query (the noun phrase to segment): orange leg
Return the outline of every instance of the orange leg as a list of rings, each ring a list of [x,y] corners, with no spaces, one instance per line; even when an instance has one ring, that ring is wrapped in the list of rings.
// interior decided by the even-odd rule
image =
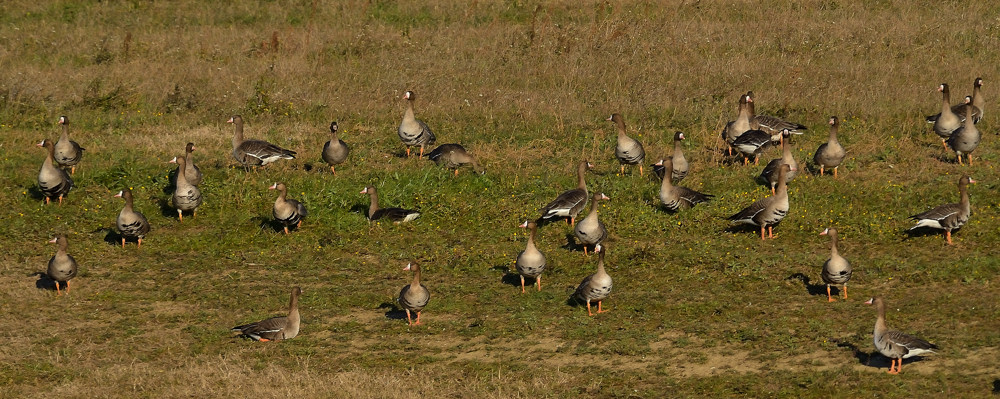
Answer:
[[[525,280],[523,275],[521,276],[520,277],[521,283],[522,293],[525,293]]]
[[[598,301],[598,309],[597,313],[603,313],[608,312],[603,310],[602,309],[602,301]]]
[[[623,163],[620,167],[620,174],[624,175],[624,165]]]
[[[774,235],[773,232],[773,226],[768,226],[768,238],[775,239],[773,238],[777,238],[777,235]]]
[[[771,187],[772,191],[772,195],[775,195],[776,193],[776,191],[775,186],[772,185]]]
[[[591,311],[591,304],[589,298],[587,301],[588,316],[593,316],[593,313]]]
[[[838,167],[834,167],[834,178],[837,178],[837,173],[839,166]]]
[[[70,290],[70,281],[67,281],[66,284],[66,291],[67,295],[69,294]]]
[[[575,217],[570,217],[569,221],[571,226],[571,227],[575,226]]]
[[[335,167],[331,165],[330,167],[332,174],[336,175],[335,168]]]
[[[973,166],[972,158],[971,154],[968,154],[967,156],[967,160],[970,167]]]
[[[957,153],[957,156],[958,162],[960,165],[964,165],[962,161],[961,153]]]
[[[541,279],[541,275],[540,275],[536,277],[536,283],[538,292],[539,291],[541,291],[542,286]]]
[[[140,238],[138,239],[137,248],[141,247],[142,242],[142,238]]]
[[[44,202],[46,205],[50,203],[49,202],[50,200],[48,196],[45,196]]]
[[[75,174],[75,166],[72,166],[71,169],[71,175]]]
[[[61,205],[62,204],[63,196],[61,193],[58,198],[59,205]]]
[[[824,165],[821,165],[821,176],[824,176]]]
[[[744,156],[744,164],[745,166],[749,164],[749,160],[748,157]]]
[[[761,228],[761,239],[764,240],[765,240],[765,226],[762,225]]]
[[[424,146],[423,143],[420,147],[420,157],[424,156],[423,155],[424,150]],[[419,311],[418,314],[419,316]],[[418,318],[419,320],[419,317]]]
[[[828,296],[828,302],[833,302],[836,300],[832,298],[831,292],[831,288],[829,284],[826,285]]]
[[[301,226],[302,220],[300,219],[296,226],[296,228],[300,228]]]
[[[731,146],[727,148],[728,152],[728,155],[731,156],[733,155],[732,148]]]
[[[414,325],[421,325],[420,316],[421,318],[421,311],[418,311],[417,314],[416,320],[414,323]]]
[[[406,150],[406,156],[409,157],[410,155],[410,147],[407,147]]]
[[[126,239],[123,236],[121,239],[122,247],[123,249],[125,246]]]
[[[408,321],[408,325],[410,326],[414,325],[413,324],[411,317],[411,313],[410,310],[406,309],[406,312]]]
[[[951,238],[951,232],[950,230],[946,230],[946,240],[948,245],[952,245],[953,244]]]
[[[585,254],[585,255],[589,255],[588,253],[586,244],[584,244],[583,247]]]
[[[284,226],[284,234],[289,234],[289,231],[287,226]]]
[[[60,288],[59,289],[60,283],[57,281],[55,281],[54,280],[57,291],[57,296],[61,295]]]
[[[644,176],[643,167],[640,163],[639,167],[640,171],[640,175],[641,177]]]
[[[183,219],[182,210],[178,209],[177,211],[179,216],[179,221],[181,221],[182,223]]]
[[[754,164],[755,166],[758,165],[759,159],[759,155],[755,155]]]
[[[458,171],[457,167],[454,171],[454,176],[457,177],[458,175]]]
[[[259,338],[258,341],[263,342],[269,342],[272,340],[265,338]]]
[[[196,217],[197,211],[197,209],[194,209],[192,212],[192,218]]]
[[[898,359],[898,367],[897,364],[897,359],[890,359],[891,361],[890,369],[887,373],[895,375],[900,373],[901,371],[901,367],[902,359]]]

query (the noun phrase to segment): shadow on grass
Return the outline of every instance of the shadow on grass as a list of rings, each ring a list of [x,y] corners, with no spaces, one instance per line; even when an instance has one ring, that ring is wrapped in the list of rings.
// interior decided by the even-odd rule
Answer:
[[[27,188],[27,191],[31,198],[32,198],[38,201],[44,201],[46,197],[42,192],[37,186],[32,186]]]
[[[786,280],[797,280],[801,281],[806,289],[808,294],[815,296],[822,296],[826,295],[825,284],[810,284],[811,278],[802,273],[795,273],[786,278]],[[840,293],[840,288],[836,287],[832,287],[837,290],[836,294],[839,295]]]
[[[1000,379],[995,379],[993,382],[993,389],[992,391],[994,395],[1000,395]]]
[[[915,238],[930,236],[941,236],[940,239],[944,241],[944,230],[936,229],[928,227],[922,227],[915,229],[908,229],[904,231],[907,236],[902,240],[904,241]],[[957,229],[952,231],[953,236],[962,229]]]
[[[251,219],[254,223],[257,223],[260,229],[265,230],[265,229],[270,230],[276,233],[284,233],[284,225],[280,222],[270,217],[260,216],[256,216]],[[292,230],[291,226],[289,230]]]
[[[863,351],[852,343],[841,341],[836,339],[832,341],[835,342],[838,347],[850,349],[860,364],[879,369],[883,368],[888,369],[891,364],[891,360],[880,353],[876,351],[870,352]],[[903,360],[904,363],[911,363],[923,361],[925,357],[919,356],[916,356]]]
[[[547,219],[539,217],[535,220],[536,226],[540,229],[547,225],[559,222],[564,223],[568,226],[570,226],[570,217],[559,217],[547,218]]]
[[[584,245],[578,243],[574,234],[572,233],[567,233],[565,236],[566,240],[566,244],[563,245],[562,248],[574,252],[583,252],[585,247]]]
[[[368,211],[370,206],[370,204],[355,204],[350,208],[350,212],[360,214],[367,219],[368,215]]]
[[[167,195],[172,195],[176,188],[177,168],[175,168],[168,172],[167,184],[163,187],[162,192]]]
[[[175,208],[170,204],[170,199],[161,198],[157,198],[157,202],[162,216],[169,218],[177,218],[177,212]]]
[[[378,306],[379,309],[388,309],[384,314],[387,319],[394,320],[407,319],[406,311],[400,308],[396,303],[388,302],[384,302]]]
[[[747,224],[736,224],[728,227],[723,231],[734,234],[741,233],[753,233],[759,236],[761,227]]]
[[[91,230],[91,234],[97,234],[101,232],[106,233],[102,240],[107,244],[115,246],[121,246],[123,236],[114,228],[101,227],[92,231]],[[137,242],[137,239],[133,241]]]
[[[56,291],[57,287],[56,286],[57,282],[50,277],[44,272],[39,271],[31,274],[33,276],[37,276],[38,280],[34,283],[37,289],[43,289],[51,291]]]

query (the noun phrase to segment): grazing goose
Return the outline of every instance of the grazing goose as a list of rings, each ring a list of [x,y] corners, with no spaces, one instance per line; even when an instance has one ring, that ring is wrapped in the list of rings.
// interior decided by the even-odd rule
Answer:
[[[302,291],[300,287],[294,287],[291,292],[291,296],[288,315],[270,318],[260,321],[234,327],[231,330],[251,339],[262,342],[287,340],[296,337],[300,328],[300,316],[298,306],[298,301]]]
[[[607,312],[602,309],[602,303],[609,295],[612,289],[613,283],[612,278],[606,273],[604,261],[606,250],[600,245],[596,245],[595,250],[599,255],[597,267],[597,271],[583,279],[573,295],[577,300],[586,302],[589,316],[595,315],[591,310],[591,301],[597,301],[598,305],[597,313],[602,313]]]
[[[183,211],[192,211],[192,217],[196,217],[197,207],[201,205],[203,200],[201,193],[198,187],[188,182],[186,175],[188,174],[179,172],[177,175],[175,189],[172,198],[173,204],[178,214],[179,220],[183,222]],[[186,162],[185,158],[175,158],[179,171],[186,171]]]
[[[580,162],[577,170],[578,184],[576,188],[563,192],[554,200],[546,205],[541,211],[541,219],[547,219],[557,217],[567,217],[568,221],[571,226],[575,225],[575,218],[586,204],[588,196],[588,192],[585,179],[585,172],[593,166],[585,160]]]
[[[732,145],[744,156],[744,165],[749,164],[749,157],[753,155],[755,166],[758,162],[759,154],[772,143],[772,135],[762,130],[753,129],[745,132],[735,139]]]
[[[598,218],[598,209],[600,200],[607,200],[611,199],[602,193],[595,193],[591,202],[591,208],[589,213],[575,228],[574,233],[577,238],[584,249],[585,255],[587,255],[587,245],[598,245],[607,237],[607,230],[605,226]]]
[[[335,175],[335,165],[341,164],[345,161],[350,151],[350,147],[343,141],[338,138],[338,123],[334,121],[330,124],[331,139],[324,144],[322,155],[323,160],[330,165],[331,172]]]
[[[876,306],[877,316],[873,333],[873,341],[876,348],[881,354],[890,358],[891,364],[888,374],[899,374],[901,371],[902,359],[929,353],[934,353],[933,349],[938,349],[937,346],[919,338],[895,330],[891,330],[887,327],[885,319],[885,305],[883,299],[875,296],[864,303]]]
[[[233,123],[235,127],[234,136],[232,140],[233,149],[232,156],[245,167],[263,166],[281,159],[294,159],[296,152],[282,148],[266,141],[260,140],[245,140],[243,133],[243,118],[239,115],[235,115],[228,120],[228,123]]]
[[[520,276],[522,289],[523,294],[525,291],[525,277],[534,278],[539,292],[541,289],[541,274],[544,270],[546,265],[545,255],[536,248],[535,243],[537,232],[537,226],[536,222],[530,221],[525,221],[520,227],[529,229],[530,233],[528,239],[525,250],[519,253],[515,263],[515,266]]]
[[[748,96],[745,94],[741,94],[738,106],[738,115],[736,120],[728,122],[722,132],[722,139],[729,145],[728,150],[730,155],[732,155],[732,146],[735,140],[746,131],[751,130],[750,123],[750,111],[748,107]]]
[[[753,98],[753,91],[747,92],[748,103],[748,107],[750,115],[750,128],[755,129],[762,130],[771,135],[771,141],[776,142],[781,139],[781,135],[784,130],[788,130],[790,134],[803,134],[802,130],[807,130],[808,128],[802,124],[786,121],[776,117],[764,115],[757,115],[755,112],[755,104]]]
[[[969,166],[972,166],[972,159],[971,152],[977,148],[981,140],[981,133],[975,126],[973,118],[966,118],[962,127],[954,131],[946,141],[946,144],[956,152],[958,163],[962,166],[962,153],[967,155]],[[966,112],[972,112],[972,98],[967,96],[965,99]]]
[[[74,258],[67,253],[68,243],[66,235],[59,235],[48,242],[57,244],[57,251],[53,257],[48,261],[47,274],[55,283],[57,291],[57,295],[61,295],[59,289],[61,281],[66,284],[66,293],[68,294],[70,290],[70,280],[76,276],[78,271],[78,265]]]
[[[785,129],[780,140],[782,151],[782,157],[780,158],[771,160],[764,168],[759,176],[759,180],[770,186],[773,195],[775,192],[775,188],[777,184],[777,171],[780,165],[789,165],[790,170],[785,176],[785,183],[789,182],[793,180],[797,173],[797,163],[792,155],[789,141],[789,131]]]
[[[974,86],[972,98],[973,99],[972,104],[974,106],[972,110],[973,120],[974,123],[978,123],[982,118],[985,101],[981,94],[981,87],[983,83],[982,78],[977,77],[974,82]],[[955,105],[950,108],[952,113],[953,113],[959,118],[961,122],[965,121],[967,113],[964,103]],[[941,114],[939,113],[926,118],[927,123],[935,123]]]
[[[791,169],[788,165],[781,165],[779,170],[778,179],[778,185],[775,195],[761,199],[728,218],[730,220],[737,224],[749,224],[761,227],[761,239],[765,239],[764,232],[766,226],[768,234],[768,238],[773,238],[777,237],[773,233],[773,226],[778,223],[787,215],[789,208],[789,204],[787,188],[785,176]]]
[[[422,310],[428,303],[430,295],[426,287],[420,283],[420,268],[418,264],[410,262],[403,270],[408,271],[413,270],[413,279],[411,283],[403,287],[399,294],[398,301],[406,312],[409,326],[421,324],[420,319]],[[411,318],[411,312],[416,312],[416,321]]]
[[[641,143],[627,135],[624,119],[620,114],[614,113],[607,120],[616,123],[618,132],[617,137],[617,143],[615,151],[615,155],[621,165],[621,172],[623,175],[625,165],[638,165],[640,170],[640,176],[643,176],[643,168],[641,164],[645,156],[645,152]]]
[[[827,228],[819,235],[829,235],[831,242],[831,256],[825,262],[822,270],[821,277],[826,285],[828,296],[828,303],[836,300],[832,298],[830,286],[834,284],[842,284],[843,298],[848,299],[846,283],[850,280],[852,273],[852,269],[850,263],[844,258],[839,253],[837,244],[838,242],[837,230],[833,228]]]
[[[71,167],[71,174],[75,174],[75,167],[82,158],[82,154],[85,149],[81,147],[78,143],[69,139],[68,132],[68,126],[69,124],[67,116],[60,116],[58,124],[62,125],[62,132],[60,137],[55,144],[55,160],[60,167]]]
[[[690,208],[700,203],[708,202],[713,196],[708,194],[701,193],[686,187],[672,185],[670,177],[672,166],[671,158],[665,160],[661,160],[655,165],[665,167],[665,172],[661,180],[661,187],[659,193],[659,198],[666,208],[673,212],[683,208],[685,209]]]
[[[36,146],[45,148],[47,152],[46,158],[41,167],[37,179],[40,190],[45,197],[44,201],[47,205],[51,197],[57,197],[60,204],[63,198],[70,190],[73,186],[73,182],[70,176],[65,171],[54,166],[54,146],[51,140],[45,139]]]
[[[835,116],[831,116],[829,121],[830,127],[830,131],[828,141],[820,145],[817,149],[814,155],[814,164],[820,165],[821,176],[824,175],[825,168],[833,168],[834,177],[837,178],[837,171],[839,166],[842,162],[846,155],[846,152],[839,142],[837,137],[839,126],[839,119]]]
[[[670,157],[673,170],[671,178],[679,182],[685,178],[689,170],[689,164],[683,154],[681,142],[685,138],[682,132],[676,132],[674,136],[674,149],[672,154]],[[661,160],[651,166],[657,178],[662,179],[665,169]]]
[[[414,115],[413,104],[416,97],[413,91],[406,91],[403,97],[407,102],[403,117],[397,131],[399,138],[406,147],[406,153],[408,158],[410,154],[410,147],[415,146],[420,146],[420,156],[423,156],[425,145],[431,145],[435,144],[436,138],[428,126],[422,120],[416,119]]]
[[[430,160],[434,161],[437,165],[446,167],[454,170],[454,175],[458,176],[458,168],[464,165],[470,165],[476,173],[483,173],[483,169],[474,156],[468,153],[466,149],[461,144],[444,144],[439,146],[426,155]]]
[[[288,226],[293,225],[297,228],[301,227],[302,220],[308,215],[307,211],[304,205],[300,202],[296,200],[286,198],[287,192],[287,188],[285,184],[280,182],[275,182],[269,189],[278,191],[278,196],[275,201],[273,207],[273,215],[275,219],[283,224],[284,231],[285,235],[289,234]]]
[[[141,213],[133,210],[133,196],[130,188],[125,188],[113,197],[124,198],[125,204],[118,216],[116,222],[116,226],[121,235],[122,248],[125,244],[126,238],[137,238],[137,247],[140,247],[145,235],[149,232],[150,226],[145,216]]]
[[[950,99],[950,91],[947,83],[941,83],[938,89],[942,94],[941,112],[939,117],[934,121],[933,130],[942,139],[942,145],[947,149],[946,139],[950,137],[951,133],[962,126],[960,118],[951,110]]]
[[[967,222],[971,214],[971,208],[967,185],[976,181],[967,176],[962,176],[959,181],[958,185],[960,194],[960,202],[941,205],[925,212],[916,215],[910,216],[910,219],[915,220],[917,224],[908,230],[913,230],[922,227],[927,227],[945,230],[947,244],[952,245],[951,232],[959,228]]]
[[[185,157],[184,155],[185,166],[179,166],[176,173],[179,174],[183,171],[185,178],[189,184],[196,186],[200,185],[203,179],[203,175],[199,168],[195,164],[191,155],[195,148],[194,144],[189,142],[185,148]],[[174,157],[169,163],[179,164],[178,157]]]
[[[359,194],[368,194],[370,198],[370,205],[368,213],[368,217],[369,221],[374,221],[385,217],[397,224],[414,220],[420,216],[420,211],[412,210],[395,207],[387,208],[379,208],[378,195],[375,186],[367,186]]]

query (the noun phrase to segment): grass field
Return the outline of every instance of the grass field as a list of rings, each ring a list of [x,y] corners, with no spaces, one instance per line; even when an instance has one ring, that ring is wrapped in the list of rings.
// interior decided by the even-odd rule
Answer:
[[[600,2],[406,2],[388,1],[94,2],[13,0],[0,5],[0,150],[1,285],[0,314],[6,322],[0,354],[0,397],[492,397],[786,397],[984,397],[1000,393],[1000,271],[996,85],[1000,85],[1000,10],[985,2],[930,1]],[[841,116],[840,140],[849,151],[839,179],[802,173],[789,185],[791,212],[764,243],[753,230],[731,229],[726,218],[770,191],[753,180],[762,168],[730,163],[717,133],[736,115],[736,100],[749,89],[756,93],[757,111],[804,123],[810,132],[795,138],[793,154],[805,170],[827,134],[827,117]],[[512,263],[527,239],[518,225],[575,182],[575,164],[586,157],[596,165],[586,178],[591,192],[607,193],[599,214],[609,229],[607,264],[615,286],[604,313],[593,317],[566,301],[582,278],[593,272],[597,261],[568,243],[572,230],[561,221],[542,226],[537,244],[549,259],[542,292],[520,293]],[[658,209],[658,182],[631,170],[618,174],[614,125],[604,120],[615,111],[625,116],[630,134],[645,143],[648,165],[670,151],[674,131],[686,132],[685,151],[693,170],[681,184],[716,196],[713,202],[674,215]],[[984,77],[987,105],[974,166],[959,166],[922,119],[941,110],[938,83],[951,83],[953,104],[970,92],[974,77]],[[450,172],[404,153],[395,132],[403,112],[403,91],[417,92],[416,112],[444,143],[461,142],[485,164],[486,175]],[[70,136],[87,149],[63,206],[42,204],[35,179],[45,154],[33,144],[59,135],[58,116],[71,118]],[[901,376],[885,375],[889,360],[874,352],[871,335],[876,312],[861,303],[875,294],[887,298],[889,325],[937,343],[939,353],[906,363]],[[199,146],[194,158],[206,176],[198,216],[180,223],[169,203],[169,161],[189,140]],[[955,182],[970,173],[973,216],[948,247],[936,231],[907,234],[908,216],[959,198]],[[286,312],[288,292],[301,285],[303,328],[295,340],[260,344],[233,337],[229,327]],[[247,137],[265,139],[298,152],[299,158],[247,173],[231,158],[232,114],[244,115]],[[832,225],[840,230],[841,253],[855,266],[848,299],[827,304],[818,274],[830,244],[819,232]],[[45,241],[63,232],[81,268],[70,295],[57,297],[38,276],[56,249]],[[115,245],[114,221],[123,203],[112,195],[128,185],[153,226],[142,247]],[[401,269],[409,261],[420,262],[432,298],[420,326],[408,328],[394,300],[411,275]],[[311,213],[300,229],[285,237],[272,221],[273,182],[282,180]],[[363,186],[377,185],[383,206],[417,207],[424,215],[410,224],[368,224]],[[318,155],[334,119],[352,154],[334,177]]]

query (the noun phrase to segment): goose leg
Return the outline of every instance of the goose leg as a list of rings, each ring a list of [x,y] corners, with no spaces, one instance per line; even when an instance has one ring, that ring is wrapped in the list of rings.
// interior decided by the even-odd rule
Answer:
[[[523,275],[521,276],[520,277],[521,283],[522,293],[525,293],[525,280]]]
[[[75,166],[72,166],[71,169],[71,175],[75,174]]]
[[[420,317],[421,315],[421,311],[417,311],[417,315],[416,320],[414,323],[414,325],[421,325]]]
[[[122,247],[123,249],[125,246],[126,239],[123,236],[121,239]]]
[[[542,286],[541,279],[541,275],[540,275],[536,277],[536,281],[537,289],[540,293]]]
[[[847,291],[847,287],[846,283],[844,283],[843,288],[843,299],[845,299],[845,301],[848,297]]]
[[[761,239],[764,240],[765,240],[765,227],[763,224],[761,227]]]
[[[891,364],[890,369],[887,374],[891,374],[896,375],[897,373],[898,375],[901,370],[901,365],[902,359],[898,359],[899,363],[898,367],[897,364],[897,359],[891,359]]]
[[[831,293],[831,289],[830,284],[828,284],[826,285],[828,297],[828,302],[834,302],[835,300],[834,298],[833,300]]]
[[[63,194],[60,194],[58,198],[58,202],[60,206],[62,203],[63,198]]]
[[[773,234],[773,226],[768,226],[768,238],[775,239],[777,236]]]
[[[821,165],[821,176],[824,176],[824,165]]]
[[[192,212],[192,218],[195,218],[196,217],[197,209],[195,208]]]
[[[624,165],[623,163],[620,167],[620,174],[624,175]]]
[[[44,202],[46,205],[49,204],[50,199],[48,199],[50,198],[46,195],[44,199]]]
[[[967,160],[970,167],[973,166],[972,158],[971,154],[968,154],[967,156]]]
[[[66,284],[66,291],[67,295],[69,294],[70,290],[70,281],[67,281]]]
[[[181,221],[182,223],[183,219],[182,210],[178,209],[177,212],[179,217],[179,221]]]
[[[296,227],[296,228],[300,228],[301,226],[302,220],[300,219],[297,224]]]
[[[457,177],[458,175],[458,171],[457,167],[454,171],[454,176]]]
[[[410,155],[410,148],[408,145],[406,148],[406,153],[407,159]]]
[[[775,195],[776,194],[776,190],[774,185],[772,185],[771,188],[772,191],[772,195]]]
[[[962,161],[961,153],[959,151],[957,154],[957,158],[959,165],[964,165]]]
[[[424,151],[424,146],[425,145],[421,144],[420,149],[420,156],[422,159]],[[419,316],[419,313],[418,311],[418,315]],[[420,318],[418,317],[418,319]]]
[[[642,177],[644,176],[643,167],[640,163],[639,167],[640,171],[640,176]]]
[[[414,325],[413,324],[411,317],[411,313],[409,309],[404,310],[406,311],[408,321],[408,325],[410,326]]]
[[[589,316],[593,316],[593,314],[591,311],[591,303],[589,299],[585,302],[587,303],[588,314]]]
[[[838,167],[834,167],[834,178],[837,178],[837,173],[839,166]]]
[[[137,248],[141,247],[142,242],[142,238],[140,238],[138,239]]]
[[[760,155],[754,154],[753,158],[753,162],[754,166],[757,166],[757,162],[760,161]]]
[[[289,234],[289,231],[287,226],[284,226],[283,231],[284,229],[284,234],[287,235]]]
[[[597,313],[604,313],[608,311],[602,311],[602,301],[598,301],[598,309]]]
[[[332,174],[336,175],[335,168],[332,164],[330,167]]]
[[[60,284],[59,281],[55,281],[54,280],[57,291],[57,296],[61,295],[60,288],[59,289]]]
[[[583,248],[585,253],[585,257],[586,256],[590,255],[588,253],[586,244],[583,244]]]
[[[953,244],[951,238],[951,232],[950,230],[946,230],[946,240],[948,245],[952,245]]]

